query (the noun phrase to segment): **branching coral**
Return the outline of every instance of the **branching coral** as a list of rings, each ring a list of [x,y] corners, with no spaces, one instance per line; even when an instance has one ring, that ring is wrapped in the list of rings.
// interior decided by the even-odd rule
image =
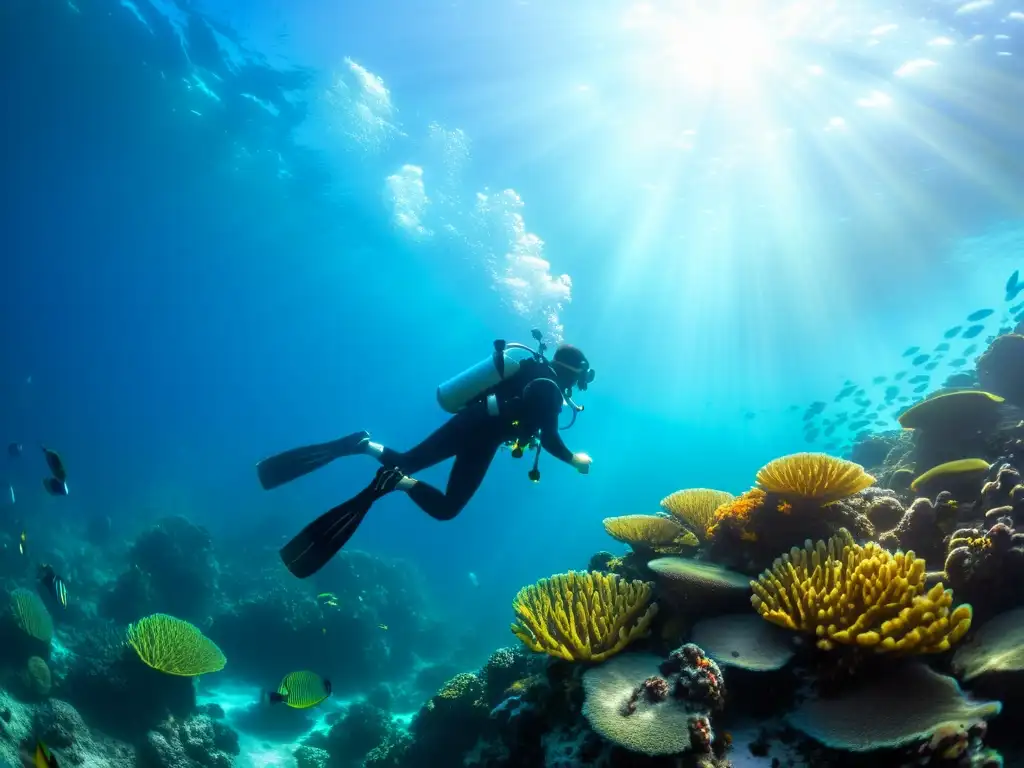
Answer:
[[[677,491],[661,500],[661,507],[702,539],[706,536],[706,532],[713,523],[716,510],[724,504],[731,502],[735,498],[729,493],[712,489],[696,488]]]
[[[607,533],[617,540],[631,546],[635,550],[645,550],[662,554],[677,553],[698,545],[699,541],[693,533],[685,529],[671,517],[659,515],[627,515],[623,516],[606,518],[602,522]]]
[[[875,483],[875,478],[865,472],[861,465],[820,453],[799,453],[781,457],[770,462],[757,473],[757,484],[763,490],[783,497],[808,500],[812,499],[823,504],[849,497]]]
[[[651,602],[651,584],[640,581],[627,582],[612,574],[573,571],[568,573],[555,575],[520,590],[513,603],[517,619],[511,626],[512,632],[531,650],[571,661],[602,661],[621,651],[634,640],[647,635],[658,606]]]
[[[940,584],[925,592],[925,563],[911,552],[891,554],[874,543],[858,546],[847,531],[842,530],[827,542],[807,543],[803,550],[795,548],[775,561],[773,568],[765,571],[757,581],[752,581],[752,604],[762,617],[782,627],[814,634],[820,648],[828,650],[838,643],[873,648],[879,652],[935,653],[946,650],[960,639],[970,627],[972,610],[966,605],[952,609],[952,593]]]

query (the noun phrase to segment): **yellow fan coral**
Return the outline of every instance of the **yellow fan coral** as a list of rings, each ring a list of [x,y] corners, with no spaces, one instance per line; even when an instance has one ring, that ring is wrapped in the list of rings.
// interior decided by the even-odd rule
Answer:
[[[825,504],[849,497],[875,483],[875,478],[865,472],[864,468],[858,464],[821,453],[798,453],[775,459],[763,467],[757,474],[757,485],[764,490],[784,497],[812,500]]]
[[[619,652],[635,639],[646,636],[658,605],[650,603],[651,584],[641,581],[628,582],[613,574],[574,571],[552,576],[520,590],[513,603],[517,619],[511,626],[512,632],[531,650],[571,661],[601,661]]]
[[[660,553],[674,552],[688,546],[694,546],[699,543],[694,534],[686,530],[672,518],[658,515],[626,515],[617,517],[610,517],[603,520],[603,524],[607,533],[617,540],[627,544],[634,548],[648,548]]]
[[[972,610],[967,604],[951,610],[952,593],[940,583],[925,592],[925,561],[914,556],[913,552],[892,554],[872,542],[862,547],[855,542],[847,530],[841,530],[827,542],[806,543],[804,549],[795,548],[775,561],[772,568],[763,572],[757,581],[751,581],[753,606],[764,619],[783,627],[816,635],[818,647],[828,650],[837,643],[870,647],[879,652],[935,653],[946,650],[966,633],[971,624]]]
[[[712,489],[696,488],[678,491],[664,498],[660,503],[662,508],[680,522],[688,527],[700,538],[705,538],[707,529],[714,523],[715,510],[734,499],[732,494]]]
[[[226,660],[220,648],[196,627],[188,622],[166,614],[153,614],[129,626],[127,633],[127,641],[146,665],[166,674],[192,677],[219,671],[225,666]]]

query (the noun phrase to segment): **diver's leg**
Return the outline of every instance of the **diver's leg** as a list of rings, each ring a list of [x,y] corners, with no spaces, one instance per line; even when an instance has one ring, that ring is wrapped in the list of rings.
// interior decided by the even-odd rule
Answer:
[[[491,425],[492,420],[483,409],[470,409],[454,415],[416,446],[406,452],[399,452],[368,440],[361,451],[375,457],[384,467],[397,467],[405,474],[411,474],[435,465],[458,454],[469,442],[478,442],[481,436]]]
[[[475,441],[463,447],[458,452],[444,493],[429,484],[408,477],[398,484],[398,490],[405,490],[411,499],[424,511],[437,520],[450,520],[459,514],[479,488],[500,445],[500,442],[487,442]]]

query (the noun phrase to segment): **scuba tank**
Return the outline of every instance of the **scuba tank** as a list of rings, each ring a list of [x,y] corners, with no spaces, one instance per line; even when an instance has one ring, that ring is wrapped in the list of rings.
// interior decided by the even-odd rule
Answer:
[[[440,406],[449,413],[453,414],[457,413],[486,392],[517,373],[520,368],[520,361],[507,352],[511,349],[525,350],[535,357],[540,354],[522,344],[514,343],[506,344],[505,340],[495,340],[493,352],[486,358],[441,384],[437,387],[437,399]]]

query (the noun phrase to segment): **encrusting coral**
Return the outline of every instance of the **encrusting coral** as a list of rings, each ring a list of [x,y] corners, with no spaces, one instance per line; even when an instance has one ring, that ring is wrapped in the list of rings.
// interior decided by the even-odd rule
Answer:
[[[607,533],[618,541],[628,544],[635,551],[644,551],[661,554],[676,553],[697,546],[699,542],[695,535],[670,517],[659,515],[625,515],[606,518],[602,522]]]
[[[696,488],[677,491],[661,500],[660,507],[688,528],[702,541],[706,538],[708,529],[713,523],[716,510],[724,504],[731,502],[734,498],[732,494],[712,489]]]
[[[911,552],[892,554],[872,542],[862,546],[856,544],[849,532],[842,530],[827,542],[807,543],[776,560],[773,567],[751,583],[753,606],[763,618],[785,628],[813,634],[820,648],[827,650],[838,644],[868,647],[880,652],[934,653],[944,651],[963,637],[971,625],[972,609],[967,604],[952,609],[952,593],[940,583],[925,592],[926,563]]]
[[[651,603],[651,584],[641,581],[628,582],[613,574],[573,571],[563,574],[558,574],[521,589],[512,603],[518,619],[511,625],[512,632],[531,650],[571,661],[601,661],[613,656],[635,640],[646,635],[657,612],[657,603]]]

